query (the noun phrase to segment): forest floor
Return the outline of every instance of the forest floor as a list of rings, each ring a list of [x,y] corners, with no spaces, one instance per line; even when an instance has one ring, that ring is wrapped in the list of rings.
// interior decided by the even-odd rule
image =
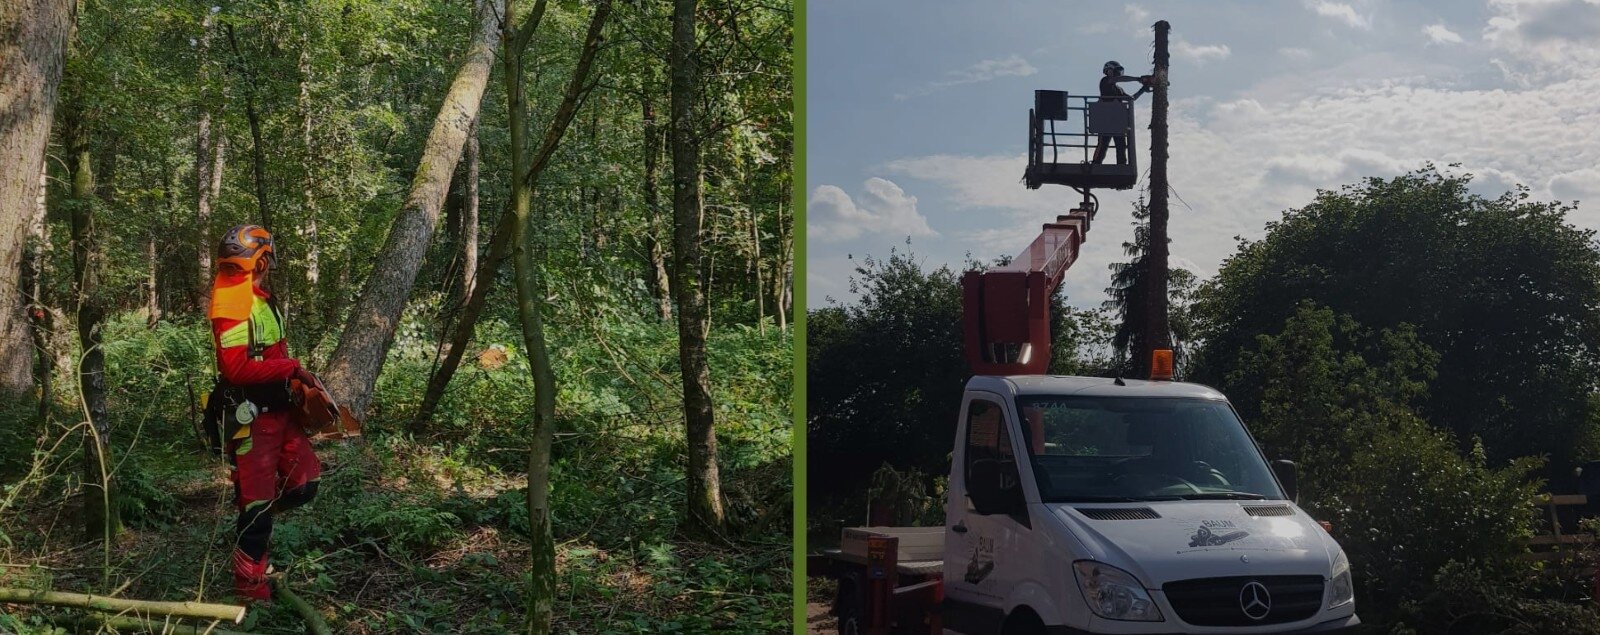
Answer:
[[[316,501],[275,518],[271,555],[284,580],[340,633],[500,633],[522,629],[529,562],[521,421],[527,370],[514,361],[502,368],[464,370],[435,420],[436,432],[420,437],[401,431],[418,382],[426,379],[425,360],[393,360],[378,389],[389,410],[370,418],[364,438],[315,446],[326,467]],[[557,633],[788,632],[792,627],[787,410],[775,397],[788,379],[779,373],[757,380],[764,368],[788,357],[778,352],[755,367],[733,370],[720,417],[724,490],[732,531],[722,540],[686,539],[678,529],[683,503],[681,419],[637,405],[664,402],[670,392],[641,397],[615,387],[616,375],[586,372],[568,379],[551,467],[558,578],[554,620]],[[52,451],[50,445],[67,433],[71,412],[64,408],[47,434],[35,424],[0,424],[0,586],[96,593],[134,599],[233,603],[229,562],[236,513],[226,464],[200,450],[185,415],[163,416],[187,410],[182,381],[164,383],[138,403],[140,378],[151,374],[130,351],[110,350],[113,402],[153,408],[155,417],[126,406],[113,436],[124,529],[108,550],[83,536],[80,444],[72,437]],[[51,607],[0,605],[0,632],[57,633],[49,624],[76,611]],[[288,606],[253,607],[239,630],[263,633],[304,633],[303,623]],[[129,345],[140,350],[181,348],[147,341]],[[654,327],[631,334],[654,341],[662,335]],[[751,360],[732,351],[725,359]]]

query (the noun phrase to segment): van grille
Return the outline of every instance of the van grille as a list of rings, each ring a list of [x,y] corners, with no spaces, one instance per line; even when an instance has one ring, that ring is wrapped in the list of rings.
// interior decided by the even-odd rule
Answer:
[[[1287,505],[1273,505],[1259,506],[1244,506],[1244,510],[1251,516],[1256,517],[1290,516],[1294,513]]]
[[[1187,623],[1198,626],[1250,626],[1289,623],[1310,618],[1320,610],[1324,599],[1324,580],[1320,575],[1300,576],[1225,577],[1186,580],[1167,583],[1162,588],[1178,617]],[[1265,586],[1270,596],[1270,610],[1260,619],[1254,619],[1245,613],[1241,600],[1241,594],[1249,582],[1258,582]]]
[[[1145,507],[1137,508],[1076,508],[1076,511],[1093,520],[1133,520],[1156,519],[1161,518],[1153,509]]]

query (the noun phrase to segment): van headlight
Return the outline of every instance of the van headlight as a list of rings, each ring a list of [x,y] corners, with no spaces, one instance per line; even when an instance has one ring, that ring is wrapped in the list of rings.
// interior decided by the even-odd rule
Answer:
[[[1163,621],[1162,615],[1150,596],[1134,576],[1124,571],[1099,562],[1085,560],[1073,563],[1076,577],[1086,602],[1094,613],[1102,618],[1133,621]]]
[[[1332,571],[1333,575],[1330,587],[1331,591],[1328,608],[1338,607],[1353,601],[1353,588],[1349,564],[1346,554],[1341,549],[1333,562]]]

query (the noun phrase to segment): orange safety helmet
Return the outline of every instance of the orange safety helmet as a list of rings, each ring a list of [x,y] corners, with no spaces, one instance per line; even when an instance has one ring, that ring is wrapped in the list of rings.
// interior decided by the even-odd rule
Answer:
[[[271,233],[257,225],[240,225],[229,230],[222,239],[217,249],[217,261],[219,270],[225,267],[236,267],[238,272],[255,273],[271,269],[276,261]]]

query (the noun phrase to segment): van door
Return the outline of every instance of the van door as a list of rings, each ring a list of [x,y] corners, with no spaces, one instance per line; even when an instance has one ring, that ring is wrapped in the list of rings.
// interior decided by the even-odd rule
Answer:
[[[996,394],[971,390],[964,405],[955,448],[947,508],[945,582],[947,597],[952,601],[946,612],[946,625],[963,632],[985,632],[984,624],[996,629],[1003,614],[1005,599],[1028,567],[1025,542],[1031,531],[1018,466],[1018,456],[1008,424],[1006,401]]]

